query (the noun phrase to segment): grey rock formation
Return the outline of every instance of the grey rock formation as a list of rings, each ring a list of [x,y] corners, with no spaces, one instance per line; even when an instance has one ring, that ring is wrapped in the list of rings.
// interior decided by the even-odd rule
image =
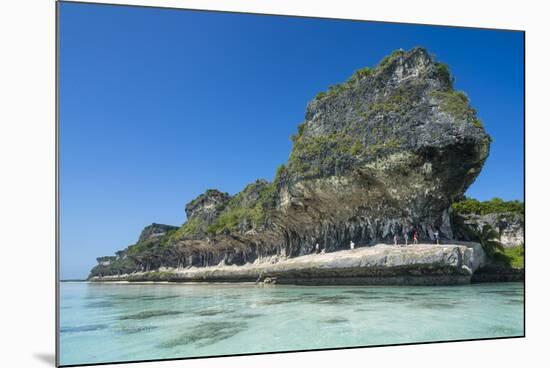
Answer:
[[[116,260],[118,258],[115,256],[104,256],[96,258],[96,262],[97,261],[99,265],[104,266],[109,266],[111,263],[112,262]]]
[[[443,237],[452,238],[448,210],[450,203],[464,192],[479,173],[488,154],[490,139],[478,123],[474,110],[468,106],[464,96],[452,91],[450,79],[422,48],[418,48],[406,53],[398,53],[381,67],[365,76],[355,76],[336,92],[314,99],[308,106],[305,120],[290,159],[288,179],[283,187],[281,206],[289,213],[298,212],[302,223],[309,216],[312,223],[327,223],[326,228],[312,228],[311,237],[330,240],[334,247],[351,240],[362,243],[389,239],[396,233],[400,235],[415,229],[425,238],[433,239],[433,234],[437,229]]]
[[[223,265],[185,268],[164,268],[160,271],[144,272],[107,277],[93,277],[90,281],[142,281],[146,280],[165,281],[229,281],[274,283],[313,284],[379,284],[383,285],[402,284],[427,285],[440,284],[458,284],[469,283],[473,273],[486,262],[480,245],[476,243],[444,244],[443,245],[423,244],[406,247],[398,247],[382,244],[370,247],[322,254],[314,254],[291,258],[277,259],[273,257],[239,267]]]
[[[507,248],[522,245],[524,244],[524,216],[516,213],[493,213],[489,214],[481,215],[474,214],[462,215],[466,224],[476,227],[480,230],[486,223],[497,230],[500,236],[499,240],[503,246]]]
[[[138,243],[142,243],[148,240],[155,238],[163,237],[168,231],[177,229],[177,227],[169,225],[159,224],[153,223],[143,229],[138,239]]]
[[[231,197],[227,194],[214,189],[210,189],[200,195],[185,206],[185,211],[188,219],[198,219],[208,224],[212,223],[219,215]]]
[[[231,197],[216,190],[208,191],[186,205],[187,223],[162,243],[167,246],[151,252],[149,265],[180,266],[241,265],[270,256],[288,258],[311,253],[317,242],[325,252],[347,249],[351,240],[360,248],[382,242],[390,242],[394,235],[401,237],[417,232],[421,241],[433,241],[436,230],[444,240],[454,238],[448,214],[452,201],[461,197],[480,172],[489,153],[490,140],[464,94],[453,90],[452,78],[446,65],[436,62],[425,49],[417,48],[407,52],[398,51],[387,57],[375,68],[358,70],[349,80],[320,94],[307,105],[305,119],[293,137],[293,148],[287,164],[279,168],[273,182],[260,180],[247,186],[243,191]],[[108,275],[108,267],[101,272]]]

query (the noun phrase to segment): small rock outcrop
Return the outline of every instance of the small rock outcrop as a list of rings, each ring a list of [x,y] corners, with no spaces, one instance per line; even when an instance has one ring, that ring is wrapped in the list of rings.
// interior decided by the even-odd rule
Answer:
[[[470,214],[462,215],[465,223],[478,229],[481,229],[484,225],[488,225],[497,230],[499,237],[499,242],[506,248],[516,247],[524,244],[524,217],[522,214],[507,212],[509,213],[491,213],[482,215],[476,214]]]
[[[210,189],[200,195],[185,206],[185,210],[188,220],[193,219],[197,219],[208,224],[212,223],[219,215],[220,213],[225,207],[231,197],[227,194],[214,189]]]
[[[143,229],[138,239],[138,243],[142,243],[149,240],[165,236],[169,231],[173,231],[179,229],[175,226],[160,224],[153,223]]]
[[[151,248],[136,264],[135,272],[154,267],[175,267],[224,265],[241,265],[268,257],[291,258],[311,253],[317,243],[326,252],[347,249],[351,241],[362,247],[390,241],[396,235],[402,238],[416,232],[421,240],[432,242],[437,231],[442,239],[454,239],[450,216],[451,202],[461,197],[480,172],[489,153],[490,139],[465,94],[453,89],[453,79],[446,65],[436,61],[424,48],[416,48],[407,52],[399,50],[386,57],[375,67],[358,70],[345,82],[317,95],[307,106],[304,120],[292,137],[293,147],[287,163],[278,168],[273,181],[259,180],[232,197],[216,190],[209,190],[186,205],[187,221],[182,227],[168,235],[159,236],[159,246]],[[109,271],[107,266],[101,270],[105,276]]]

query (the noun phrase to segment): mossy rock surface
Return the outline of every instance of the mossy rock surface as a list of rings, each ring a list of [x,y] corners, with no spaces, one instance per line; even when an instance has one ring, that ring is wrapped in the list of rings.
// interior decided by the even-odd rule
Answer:
[[[133,267],[141,272],[149,272],[165,267],[209,266],[215,264],[241,265],[268,257],[294,257],[310,253],[318,243],[327,253],[348,248],[351,241],[361,245],[392,241],[394,236],[411,238],[414,231],[423,240],[434,241],[436,232],[442,240],[455,238],[450,216],[452,202],[461,198],[480,172],[489,154],[491,141],[466,93],[454,90],[452,67],[434,59],[427,50],[419,47],[408,51],[397,50],[380,61],[377,65],[350,72],[351,78],[320,93],[307,104],[304,118],[291,137],[293,143],[288,161],[274,171],[273,180],[256,180],[234,196],[212,188],[186,204],[187,221],[180,227],[148,239],[143,239],[116,256],[111,265],[101,264],[94,269],[95,274],[108,273],[115,274]]]

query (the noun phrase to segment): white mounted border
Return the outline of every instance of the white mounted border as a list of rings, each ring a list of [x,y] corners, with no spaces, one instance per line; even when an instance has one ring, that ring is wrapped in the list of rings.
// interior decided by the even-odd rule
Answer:
[[[107,1],[111,3],[309,16],[526,30],[526,216],[527,310],[526,339],[518,339],[436,344],[315,352],[129,364],[123,367],[172,367],[201,368],[225,366],[229,368],[276,367],[337,367],[344,364],[348,366],[411,367],[517,367],[548,361],[546,352],[549,321],[548,270],[549,251],[546,218],[550,207],[548,189],[550,178],[548,167],[550,128],[548,116],[549,63],[550,57],[547,4],[543,1],[471,0],[456,1],[424,0],[361,1],[357,0],[322,1],[290,0],[171,0]],[[52,367],[54,348],[54,278],[55,174],[54,88],[55,4],[53,0],[11,0],[0,2],[0,30],[2,50],[0,61],[0,142],[1,172],[0,191],[3,271],[2,335],[5,339],[0,364],[7,367]]]

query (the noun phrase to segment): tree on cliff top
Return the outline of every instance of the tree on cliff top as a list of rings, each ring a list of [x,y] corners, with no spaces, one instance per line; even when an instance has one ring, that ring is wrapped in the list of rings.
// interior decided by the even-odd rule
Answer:
[[[502,213],[509,212],[523,214],[524,212],[524,203],[516,200],[510,201],[505,201],[500,198],[496,198],[486,201],[480,201],[476,199],[465,197],[465,198],[452,204],[453,210],[462,214],[474,214],[483,215],[493,213]]]

